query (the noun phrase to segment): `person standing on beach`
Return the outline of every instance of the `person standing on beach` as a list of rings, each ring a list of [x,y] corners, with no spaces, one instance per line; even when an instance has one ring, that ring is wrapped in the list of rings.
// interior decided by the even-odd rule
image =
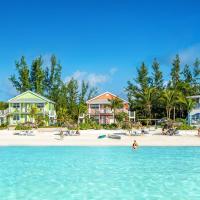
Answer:
[[[60,131],[60,140],[63,140],[64,139],[64,135],[63,131]]]
[[[198,129],[198,136],[200,136],[200,126]]]

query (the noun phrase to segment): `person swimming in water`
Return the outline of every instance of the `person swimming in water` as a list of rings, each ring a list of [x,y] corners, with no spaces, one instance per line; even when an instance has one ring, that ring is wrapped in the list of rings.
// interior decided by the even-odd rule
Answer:
[[[136,140],[134,140],[132,147],[134,149],[135,149],[139,146]]]

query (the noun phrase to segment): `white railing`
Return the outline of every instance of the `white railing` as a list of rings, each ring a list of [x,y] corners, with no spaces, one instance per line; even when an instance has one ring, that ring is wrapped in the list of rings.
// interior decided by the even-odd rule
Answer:
[[[54,111],[49,111],[49,116],[54,116],[52,117],[56,116],[56,112]]]
[[[1,117],[5,116],[9,113],[9,109],[5,109],[7,110],[0,110],[0,115]]]
[[[23,113],[29,113],[30,112],[28,108],[22,108],[21,111]]]
[[[112,114],[112,111],[107,109],[99,109],[101,110],[97,109],[90,109],[89,114]]]
[[[100,113],[107,114],[112,114],[112,110],[105,109],[101,109],[100,112]]]

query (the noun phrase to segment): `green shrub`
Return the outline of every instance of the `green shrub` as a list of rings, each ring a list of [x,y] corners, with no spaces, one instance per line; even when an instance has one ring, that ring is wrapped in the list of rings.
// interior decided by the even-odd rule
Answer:
[[[8,124],[6,123],[4,123],[0,125],[0,130],[5,129],[9,128],[8,127]]]
[[[15,130],[31,130],[32,128],[33,127],[22,124],[18,124],[15,128]]]
[[[102,128],[102,126],[95,121],[92,120],[88,120],[84,123],[79,124],[79,129],[81,130],[94,129],[98,130]]]
[[[111,123],[113,124],[104,124],[101,126],[105,129],[112,130],[117,128],[118,127],[116,123]]]
[[[185,124],[187,123],[186,119],[178,118],[177,117],[175,121],[178,122],[183,122],[181,123]]]
[[[81,123],[79,126],[80,131],[81,130],[85,130],[90,129],[90,125],[87,123]]]
[[[121,128],[127,130],[131,129],[131,124],[129,123],[123,123]]]
[[[196,128],[193,126],[187,125],[189,124],[183,124],[176,129],[181,130],[192,130]]]
[[[37,127],[41,128],[46,127],[46,121],[50,120],[48,118],[48,116],[38,115],[35,117],[35,123],[37,126]]]

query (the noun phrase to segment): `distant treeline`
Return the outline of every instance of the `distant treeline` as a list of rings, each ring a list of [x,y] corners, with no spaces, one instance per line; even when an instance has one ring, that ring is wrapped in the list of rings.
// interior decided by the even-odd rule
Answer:
[[[170,76],[168,82],[164,81],[163,72],[161,71],[159,62],[155,58],[152,64],[152,72],[150,75],[148,68],[144,62],[141,65],[137,70],[137,74],[133,81],[128,81],[128,85],[126,88],[127,93],[130,104],[132,110],[135,110],[138,118],[160,118],[165,117],[173,119],[178,118],[186,118],[188,112],[195,106],[195,102],[191,99],[186,97],[199,94],[200,94],[200,62],[197,58],[190,67],[187,63],[181,68],[181,61],[178,54],[172,61],[171,67],[171,71]]]
[[[190,66],[186,64],[181,68],[181,61],[178,55],[176,55],[172,62],[170,76],[168,82],[164,81],[163,72],[161,71],[159,62],[155,59],[152,64],[152,74],[149,73],[148,68],[144,62],[141,65],[137,70],[137,74],[133,81],[129,81],[126,89],[128,100],[130,103],[130,109],[136,111],[137,118],[149,119],[150,118],[160,118],[165,117],[173,119],[178,118],[186,118],[188,112],[195,106],[195,102],[187,96],[200,94],[200,63],[199,58],[195,60],[193,65]],[[62,81],[62,67],[53,54],[50,59],[50,66],[45,66],[41,56],[33,60],[31,66],[28,65],[24,56],[22,56],[20,60],[16,62],[16,74],[10,76],[9,80],[10,80],[17,91],[21,93],[25,91],[30,90],[45,96],[56,102],[56,107],[58,118],[61,120],[68,119],[77,120],[79,115],[87,112],[86,100],[87,100],[97,94],[97,88],[91,88],[87,82],[82,82],[81,87],[78,83],[78,81],[73,78],[66,83]]]

